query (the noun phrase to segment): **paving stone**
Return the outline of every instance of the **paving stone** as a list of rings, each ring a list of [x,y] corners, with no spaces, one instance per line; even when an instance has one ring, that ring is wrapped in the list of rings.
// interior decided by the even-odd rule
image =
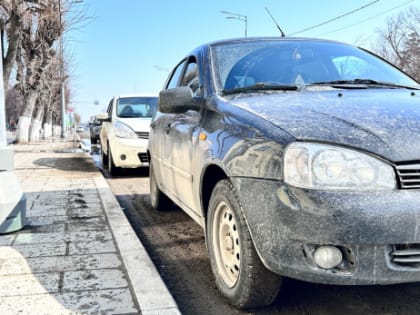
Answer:
[[[45,204],[39,203],[37,200],[30,205],[30,211],[42,211],[46,212],[55,211],[60,209],[64,209],[68,202],[66,201],[62,204],[57,204],[57,202],[49,204]]]
[[[66,199],[67,195],[68,195],[66,191],[61,191],[51,192],[51,191],[47,193],[39,193],[39,198],[37,198],[37,200],[38,202],[48,204],[52,202],[52,203],[56,203],[61,200]]]
[[[113,268],[117,268],[121,267],[121,262],[118,256],[112,253],[106,253],[102,254],[94,254],[74,256],[59,256],[45,257],[29,258],[19,257],[8,259],[0,258],[0,276],[7,275],[11,275],[35,273],[54,272],[77,270],[100,269]]]
[[[35,226],[46,226],[50,225],[67,223],[69,219],[67,218],[69,217],[62,215],[64,216],[27,216],[27,221],[28,225]]]
[[[15,235],[0,235],[0,246],[6,246],[11,245],[15,237]]]
[[[0,297],[20,296],[27,295],[39,294],[48,293],[58,293],[59,287],[60,273],[40,273],[36,274],[15,275],[7,276],[0,276]]]
[[[50,295],[46,294],[17,297],[6,297],[0,298],[1,314],[57,314],[61,315],[80,314],[140,314],[139,310],[135,306],[128,289],[113,289],[111,290],[106,290],[63,293],[54,294]]]
[[[70,196],[70,201],[71,201],[75,200],[80,199],[84,200],[87,204],[101,204],[101,201],[97,194],[96,190],[95,192],[86,196],[81,197],[75,196]]]
[[[58,314],[62,315],[79,314],[139,314],[139,310],[135,306],[131,298],[131,295],[128,289],[116,289],[114,290],[106,290],[64,293],[53,294],[29,295],[21,297],[5,297],[0,299],[1,310],[2,314]]]
[[[98,242],[87,242],[69,243],[68,252],[69,255],[94,254],[95,253],[109,253],[116,252],[116,249],[113,241],[111,239],[110,241]]]
[[[52,225],[31,225],[28,221],[28,223],[21,232],[28,233],[28,232],[35,233],[44,233],[42,234],[51,233],[65,233],[66,231],[66,227],[65,223],[59,223]]]
[[[85,218],[87,219],[77,220],[78,219],[69,220],[66,226],[66,231],[68,232],[85,231],[110,231],[108,226],[104,218]]]
[[[87,217],[103,215],[103,210],[99,208],[90,208],[82,209],[84,208],[81,208],[77,209],[70,209],[67,211],[67,215],[70,217]]]
[[[98,290],[103,289],[125,288],[128,287],[127,281],[122,271],[117,269],[102,269],[98,270],[93,270],[73,271],[65,272],[63,279],[63,286],[62,288],[63,292],[70,291]]]
[[[27,245],[19,245],[11,246],[10,249],[12,249],[19,253],[21,256],[29,258],[37,257],[56,256],[61,256],[65,255],[66,251],[67,245],[66,243],[41,243],[43,244]],[[10,259],[10,250],[8,256]],[[2,251],[0,248],[0,254]]]
[[[60,208],[56,207],[53,209],[47,210],[43,208],[35,209],[30,209],[28,212],[30,216],[35,216],[39,217],[46,216],[63,216],[67,215],[67,210],[64,208]]]
[[[112,235],[110,231],[81,231],[83,232],[63,233],[19,233],[13,243],[14,245],[25,244],[53,243],[67,242],[96,241],[106,241],[112,239]]]

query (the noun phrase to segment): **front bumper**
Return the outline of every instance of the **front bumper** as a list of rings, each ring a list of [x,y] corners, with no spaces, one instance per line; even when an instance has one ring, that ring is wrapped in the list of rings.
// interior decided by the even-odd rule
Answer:
[[[241,203],[256,249],[267,268],[279,274],[306,281],[335,284],[385,284],[420,281],[420,190],[402,190],[375,192],[316,191],[287,186],[284,182],[247,178],[231,178],[239,193]],[[316,248],[325,245],[333,245],[340,249],[344,258],[343,263],[335,268],[325,269],[318,267],[314,262],[313,253]],[[401,263],[394,254],[404,252],[408,253],[417,252],[412,263]]]
[[[115,137],[109,140],[112,155],[115,166],[125,168],[149,167],[149,160],[147,155],[147,151],[148,139],[127,139]]]

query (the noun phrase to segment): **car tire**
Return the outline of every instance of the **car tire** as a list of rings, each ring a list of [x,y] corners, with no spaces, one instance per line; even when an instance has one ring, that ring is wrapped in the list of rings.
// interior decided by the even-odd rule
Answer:
[[[154,172],[153,166],[151,160],[149,163],[149,174],[150,196],[150,201],[152,206],[155,210],[164,211],[168,210],[170,209],[172,205],[172,201],[160,190],[157,184],[156,179]]]
[[[108,157],[105,153],[103,146],[101,144],[101,152],[102,160],[102,164],[104,168],[108,166]]]
[[[231,304],[240,309],[244,309],[268,305],[272,303],[277,296],[282,283],[282,277],[268,270],[262,263],[254,247],[253,242],[246,223],[237,194],[231,182],[226,179],[218,182],[212,193],[209,205],[206,231],[210,261],[216,284],[221,293],[229,300]]]
[[[92,136],[92,132],[90,136],[91,141],[91,145],[97,144],[95,143],[97,142],[94,136],[93,134]]]
[[[116,176],[118,174],[119,168],[115,166],[112,155],[111,149],[108,143],[108,165],[107,163],[108,168],[108,172],[110,176]]]

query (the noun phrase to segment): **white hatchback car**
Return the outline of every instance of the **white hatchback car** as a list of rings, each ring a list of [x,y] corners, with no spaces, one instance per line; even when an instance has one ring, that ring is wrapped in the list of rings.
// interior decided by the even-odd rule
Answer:
[[[149,161],[147,153],[147,148],[149,136],[149,130],[151,119],[156,110],[158,98],[155,96],[131,95],[121,95],[113,98],[109,104],[106,113],[98,114],[96,117],[103,122],[100,137],[103,165],[108,167],[108,171],[110,175],[115,175],[119,168],[128,168],[149,167]]]

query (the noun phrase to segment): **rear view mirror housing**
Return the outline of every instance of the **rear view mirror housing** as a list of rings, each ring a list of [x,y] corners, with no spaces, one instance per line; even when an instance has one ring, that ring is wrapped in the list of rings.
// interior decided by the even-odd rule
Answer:
[[[201,106],[200,98],[196,98],[193,96],[193,92],[191,88],[187,86],[183,86],[165,90],[164,90],[159,93],[158,110],[164,113],[180,113],[185,112],[189,110],[200,110]]]
[[[104,122],[102,121],[109,122],[111,121],[111,118],[108,113],[99,113],[101,114],[97,114],[96,117],[99,121]]]

